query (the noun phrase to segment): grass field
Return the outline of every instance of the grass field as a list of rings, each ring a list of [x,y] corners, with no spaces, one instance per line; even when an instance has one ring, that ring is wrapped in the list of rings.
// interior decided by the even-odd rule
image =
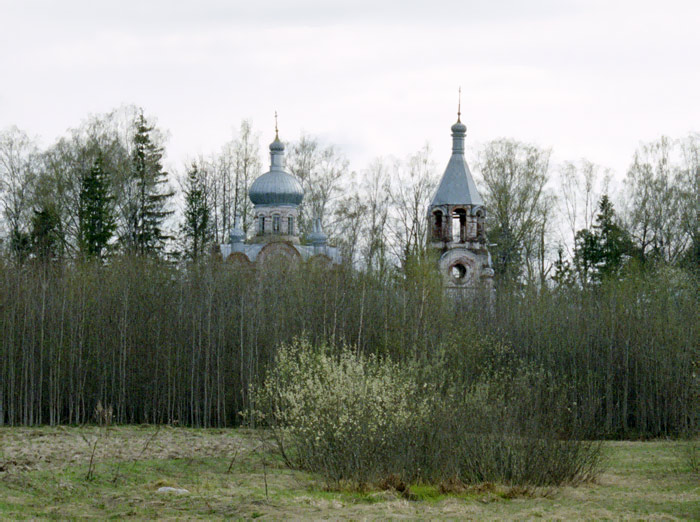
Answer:
[[[116,427],[0,428],[0,518],[215,518],[219,517],[336,519],[425,518],[527,518],[568,519],[587,518],[700,519],[700,477],[689,470],[682,456],[681,443],[666,441],[605,443],[605,468],[594,483],[548,491],[527,492],[488,484],[448,496],[431,487],[411,485],[411,500],[394,491],[326,491],[320,478],[286,469],[273,453],[263,449],[257,432],[246,430],[208,430],[148,426],[140,427]],[[157,492],[163,486],[187,489],[188,493]]]

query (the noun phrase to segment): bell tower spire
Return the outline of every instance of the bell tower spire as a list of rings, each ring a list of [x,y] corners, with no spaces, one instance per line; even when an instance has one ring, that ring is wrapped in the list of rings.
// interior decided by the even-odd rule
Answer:
[[[458,121],[451,126],[451,133],[453,144],[450,160],[428,208],[428,221],[430,225],[428,233],[428,245],[440,254],[438,267],[447,288],[456,291],[481,287],[492,288],[493,271],[485,233],[485,211],[483,202],[465,159],[465,141],[467,126],[461,122],[461,86],[458,92]]]

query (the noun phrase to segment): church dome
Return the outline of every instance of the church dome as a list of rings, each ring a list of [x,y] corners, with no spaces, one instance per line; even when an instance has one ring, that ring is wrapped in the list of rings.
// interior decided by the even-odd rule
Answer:
[[[271,143],[269,147],[270,151],[279,152],[283,152],[284,150],[284,144],[279,140],[278,136],[276,136],[274,141]]]
[[[249,198],[254,205],[283,205],[298,206],[303,198],[303,189],[299,180],[294,176],[284,171],[283,166],[284,146],[277,136],[270,145],[271,165],[270,171],[260,176],[254,181],[249,190]]]
[[[458,133],[462,134],[466,133],[467,129],[466,125],[459,120],[456,123],[451,126],[451,130],[453,134]]]
[[[297,206],[302,202],[303,196],[303,190],[300,182],[296,177],[281,170],[272,170],[257,178],[250,187],[249,194],[249,198],[254,205],[292,205]]]

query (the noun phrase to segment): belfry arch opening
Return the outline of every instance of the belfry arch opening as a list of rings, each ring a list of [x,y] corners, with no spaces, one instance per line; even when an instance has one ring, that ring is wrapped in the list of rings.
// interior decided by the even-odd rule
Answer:
[[[465,209],[461,208],[458,208],[453,210],[452,217],[452,233],[453,241],[465,242],[467,238],[467,213]]]
[[[477,239],[483,239],[485,236],[484,225],[484,221],[485,217],[483,209],[479,208],[474,213],[474,218],[476,222],[476,235]]]
[[[434,239],[441,240],[443,239],[443,213],[439,210],[435,210],[433,213],[433,220],[432,235]]]

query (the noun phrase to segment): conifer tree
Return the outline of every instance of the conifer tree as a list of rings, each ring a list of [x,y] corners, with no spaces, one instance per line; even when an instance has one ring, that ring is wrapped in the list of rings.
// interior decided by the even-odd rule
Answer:
[[[89,172],[82,177],[80,190],[78,215],[79,223],[79,245],[80,251],[84,256],[101,259],[104,255],[109,243],[113,236],[116,228],[116,223],[113,213],[113,198],[109,193],[103,158],[100,152]]]
[[[598,205],[599,212],[596,217],[592,230],[584,229],[577,232],[575,239],[576,243],[574,257],[574,262],[584,285],[588,280],[599,281],[614,276],[620,272],[625,260],[634,254],[634,248],[629,233],[618,224],[613,205],[608,196],[603,195]]]
[[[552,279],[557,286],[561,288],[565,288],[573,286],[575,283],[575,273],[573,270],[569,261],[564,258],[564,248],[560,245],[557,251],[557,258],[553,264],[554,271],[552,277]]]
[[[187,257],[195,261],[205,252],[206,247],[212,239],[212,230],[210,221],[211,213],[211,206],[209,200],[204,173],[198,168],[197,164],[193,162],[187,174],[184,189],[185,203],[184,220],[181,226],[181,231],[185,240],[185,250]]]
[[[162,251],[169,236],[165,233],[164,224],[166,217],[172,213],[166,206],[173,194],[168,185],[168,173],[162,169],[163,148],[155,143],[152,134],[154,127],[149,125],[142,112],[135,123],[135,134],[133,140],[133,151],[131,157],[131,177],[128,189],[128,197],[126,222],[126,230],[123,238],[127,251],[139,255],[156,255]]]
[[[60,257],[63,240],[63,233],[59,216],[54,206],[50,204],[44,204],[38,209],[34,210],[34,214],[32,218],[31,243],[36,258],[44,262],[54,260]]]

